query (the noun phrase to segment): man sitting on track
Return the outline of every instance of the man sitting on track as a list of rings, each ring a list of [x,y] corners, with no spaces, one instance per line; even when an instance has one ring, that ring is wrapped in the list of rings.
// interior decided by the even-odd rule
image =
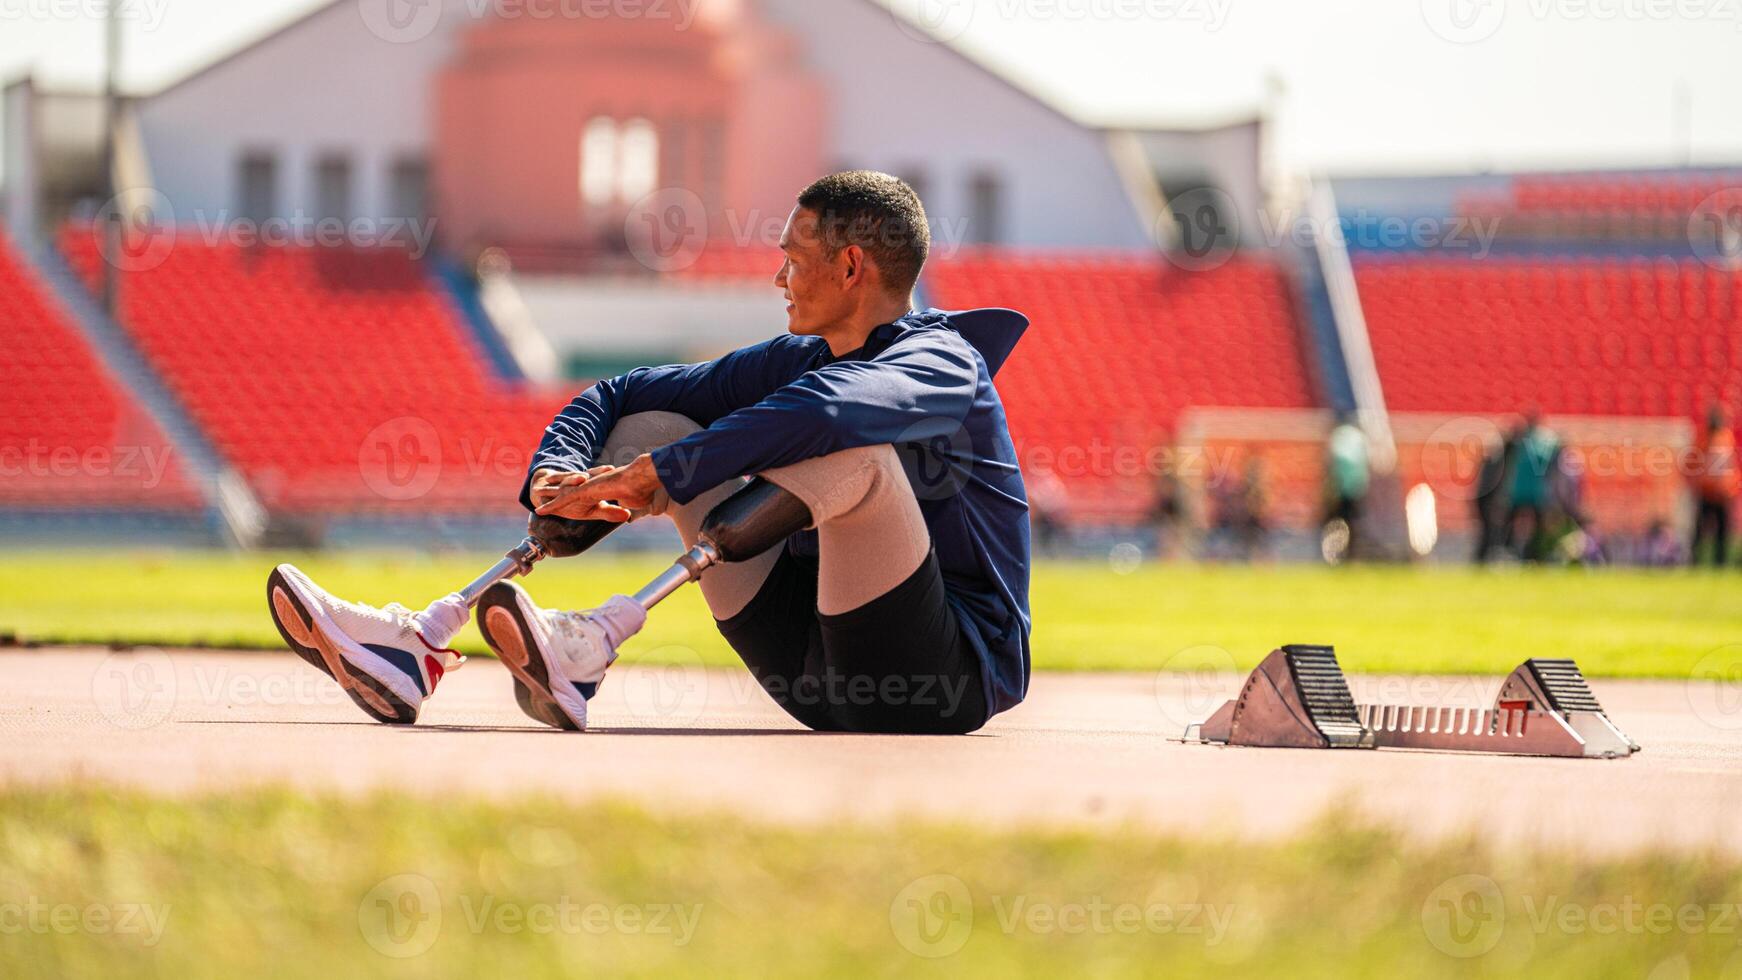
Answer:
[[[787,299],[788,334],[700,364],[638,369],[595,385],[571,402],[547,429],[520,497],[535,522],[625,522],[644,515],[668,514],[691,547],[708,512],[757,474],[803,502],[810,527],[751,559],[711,567],[699,583],[719,629],[774,701],[813,730],[966,734],[1024,698],[1029,674],[1029,532],[1025,491],[993,376],[1027,323],[1011,311],[914,312],[908,302],[929,248],[928,219],[911,187],[888,175],[857,170],[823,177],[801,193],[780,240],[785,259],[774,280]],[[279,566],[268,589],[274,616],[291,648],[339,681],[365,711],[382,721],[409,723],[456,655],[442,649],[467,619],[464,604],[453,595],[416,614],[398,605],[379,609],[337,600],[291,566]],[[518,701],[529,716],[558,728],[585,729],[588,704],[623,641],[642,627],[647,613],[624,595],[585,613],[543,610],[517,584],[502,582],[485,593],[478,605],[483,636],[513,673]]]

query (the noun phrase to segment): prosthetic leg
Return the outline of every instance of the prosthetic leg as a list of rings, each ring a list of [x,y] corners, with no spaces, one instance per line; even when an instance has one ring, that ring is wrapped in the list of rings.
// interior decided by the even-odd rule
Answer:
[[[443,675],[465,660],[447,646],[494,586],[516,576],[527,575],[545,557],[580,554],[614,530],[617,524],[534,517],[527,538],[475,581],[417,612],[395,603],[379,608],[342,599],[323,589],[293,565],[278,565],[267,579],[268,609],[288,647],[315,668],[331,676],[364,711],[380,722],[411,724]],[[615,597],[610,602],[617,615],[600,614],[616,633],[609,638],[612,647],[641,628],[646,611],[717,563],[742,561],[757,556],[811,523],[811,515],[798,497],[759,477],[714,507],[701,524],[696,545],[631,598]],[[539,720],[565,727],[584,727],[578,706],[566,723],[533,711],[523,699],[522,707]],[[523,650],[520,663],[509,663],[510,670],[529,667]]]
[[[576,732],[587,728],[588,706],[622,642],[643,628],[648,610],[688,582],[696,580],[717,563],[749,560],[778,546],[783,539],[811,523],[811,515],[797,497],[760,477],[712,507],[695,529],[694,547],[632,596],[615,595],[603,605],[583,613],[541,610],[521,588],[503,580],[529,571],[538,553],[574,553],[569,538],[551,536],[552,529],[534,520],[531,537],[452,601],[474,602],[485,640],[514,678],[515,699],[526,715],[553,727]],[[561,530],[588,531],[569,522]],[[592,530],[594,542],[603,534]]]
[[[812,523],[808,509],[798,497],[759,476],[711,510],[701,526],[698,543],[669,568],[631,596],[647,611],[683,586],[696,580],[714,564],[743,561],[767,550]],[[619,525],[600,521],[572,521],[536,516],[529,526],[529,536],[492,567],[457,593],[467,607],[475,606],[485,591],[498,582],[530,574],[535,564],[547,557],[567,557],[586,551]]]

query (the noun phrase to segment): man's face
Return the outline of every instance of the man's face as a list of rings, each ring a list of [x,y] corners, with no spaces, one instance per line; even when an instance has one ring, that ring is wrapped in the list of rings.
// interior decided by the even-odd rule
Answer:
[[[855,246],[844,247],[831,255],[819,233],[819,219],[816,212],[800,207],[790,214],[780,240],[784,261],[773,282],[782,289],[787,302],[788,330],[795,335],[817,335],[846,319],[852,310],[849,276]]]

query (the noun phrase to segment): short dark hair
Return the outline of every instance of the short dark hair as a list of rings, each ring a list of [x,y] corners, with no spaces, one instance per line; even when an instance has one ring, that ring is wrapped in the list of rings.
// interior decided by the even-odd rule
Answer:
[[[856,170],[831,174],[815,181],[798,195],[797,205],[818,214],[821,239],[832,256],[847,245],[858,245],[875,261],[890,289],[905,295],[913,289],[929,252],[929,227],[923,205],[913,188],[897,177],[876,171]]]

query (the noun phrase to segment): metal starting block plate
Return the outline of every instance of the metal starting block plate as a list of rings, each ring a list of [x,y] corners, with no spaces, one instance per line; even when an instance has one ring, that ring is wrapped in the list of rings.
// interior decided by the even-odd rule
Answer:
[[[1332,647],[1292,645],[1273,651],[1247,678],[1238,697],[1185,733],[1188,741],[1263,747],[1328,748],[1397,748],[1559,757],[1622,758],[1640,749],[1607,718],[1576,664],[1568,659],[1528,659],[1501,685],[1495,706],[1489,709],[1399,705],[1355,705]]]

